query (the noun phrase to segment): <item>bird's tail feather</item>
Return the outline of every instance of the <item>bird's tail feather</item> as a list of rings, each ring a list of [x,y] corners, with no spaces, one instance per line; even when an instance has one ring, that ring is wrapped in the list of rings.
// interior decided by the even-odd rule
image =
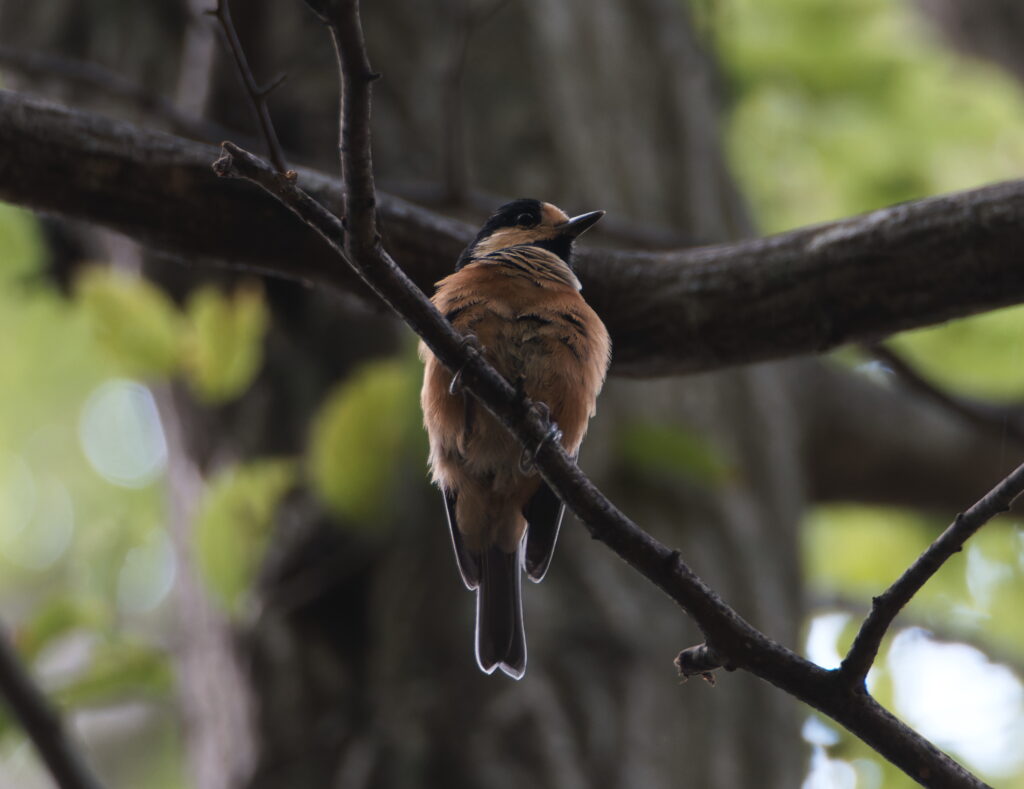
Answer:
[[[479,667],[488,675],[498,668],[513,679],[520,679],[524,675],[526,664],[526,646],[522,612],[520,556],[522,544],[515,553],[507,553],[494,544],[482,553],[480,559],[480,582],[477,594],[476,653]]]

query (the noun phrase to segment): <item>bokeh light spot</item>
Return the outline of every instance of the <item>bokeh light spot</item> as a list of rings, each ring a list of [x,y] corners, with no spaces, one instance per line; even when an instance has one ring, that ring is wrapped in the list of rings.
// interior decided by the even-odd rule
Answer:
[[[0,530],[0,552],[12,563],[31,570],[42,570],[51,566],[65,553],[71,542],[74,530],[74,510],[71,497],[63,483],[56,478],[39,478],[36,487],[36,504],[27,527],[14,530],[4,528]]]
[[[838,668],[842,658],[838,650],[838,640],[850,619],[850,614],[839,612],[834,612],[816,616],[811,620],[806,641],[806,652],[809,660],[826,669]]]
[[[120,608],[128,613],[147,613],[155,609],[166,597],[172,587],[176,569],[176,562],[170,541],[166,534],[159,532],[144,544],[135,547],[128,551],[119,572],[118,581],[118,603]]]
[[[977,768],[993,776],[1006,776],[1024,767],[1024,688],[1018,678],[1005,666],[994,664],[980,651],[966,644],[950,644],[933,641],[922,629],[911,628],[896,636],[887,657],[892,674],[896,708],[921,734],[941,747],[953,750]]]
[[[37,494],[35,478],[30,468],[20,456],[9,453],[0,453],[0,528],[8,535],[18,534],[31,520],[35,511]]]
[[[114,379],[106,382],[92,392],[83,407],[79,422],[79,436],[83,451],[91,466],[106,480],[125,487],[143,487],[153,481],[165,469],[167,457],[166,442],[155,403],[149,389],[133,380]]]

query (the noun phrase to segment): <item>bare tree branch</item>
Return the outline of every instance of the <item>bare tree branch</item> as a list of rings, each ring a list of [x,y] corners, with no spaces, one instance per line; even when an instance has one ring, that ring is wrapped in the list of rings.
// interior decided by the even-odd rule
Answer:
[[[843,681],[851,687],[862,688],[866,676],[877,655],[882,640],[897,614],[952,555],[961,550],[965,541],[993,517],[1008,510],[1013,501],[1024,489],[1024,463],[965,512],[958,515],[954,521],[918,558],[888,590],[873,599],[872,610],[862,625],[839,670]]]
[[[866,373],[848,369],[831,359],[803,358],[785,362],[786,399],[799,415],[799,446],[807,497],[812,502],[859,502],[919,509],[940,518],[961,509],[1003,476],[1020,451],[997,434],[979,430],[948,410],[898,385],[885,386]]]
[[[0,691],[11,711],[26,732],[60,789],[102,789],[102,785],[76,747],[68,737],[58,714],[23,667],[6,634],[0,630]]]
[[[615,347],[614,373],[635,376],[667,375],[825,350],[844,342],[874,340],[890,333],[1024,301],[1024,271],[1017,252],[1024,243],[1024,181],[1015,181],[884,209],[861,217],[766,238],[672,252],[650,253],[580,249],[579,272],[588,299],[609,327]],[[212,148],[0,90],[0,198],[34,208],[101,223],[198,265],[211,265],[211,260],[369,295],[350,271],[339,268],[332,250],[258,192],[214,177],[209,170]],[[427,291],[446,273],[471,235],[470,227],[381,194],[376,203],[388,251],[398,257],[418,286]],[[343,194],[335,179],[300,170],[303,185],[322,203],[339,206]]]
[[[330,30],[338,61],[342,85],[342,104],[340,120],[340,151],[342,175],[345,189],[345,223],[350,232],[345,244],[353,255],[381,265],[395,267],[394,261],[384,258],[376,214],[376,196],[370,140],[371,84],[381,76],[372,70],[366,52],[357,0],[328,0],[324,3],[312,2],[325,6],[321,16]]]
[[[932,786],[984,786],[979,780],[879,706],[863,689],[842,683],[838,672],[827,672],[768,639],[730,608],[671,550],[640,529],[603,496],[556,442],[548,441],[548,421],[521,396],[444,319],[381,247],[375,221],[375,199],[369,141],[370,85],[375,77],[366,58],[356,0],[329,0],[314,4],[332,31],[338,49],[343,83],[342,160],[348,194],[348,229],[287,178],[273,173],[265,163],[228,142],[214,167],[219,176],[248,178],[259,184],[321,234],[363,278],[417,332],[446,366],[461,373],[463,385],[527,447],[537,447],[536,466],[544,478],[593,534],[676,601],[700,626],[713,650],[732,668],[745,668],[833,717],[917,780]]]
[[[885,345],[874,343],[863,345],[864,351],[882,363],[893,372],[908,389],[924,397],[976,427],[998,437],[1007,437],[1018,444],[1024,444],[1024,425],[1021,420],[1024,415],[1024,409],[998,406],[957,396],[942,389],[926,379],[901,355]]]
[[[267,99],[271,92],[283,82],[284,76],[279,76],[266,86],[261,86],[256,82],[240,41],[230,13],[229,0],[217,0],[216,8],[212,12],[219,22],[228,49],[234,62],[251,108],[257,120],[271,160],[278,171],[284,173],[288,168],[269,113]]]

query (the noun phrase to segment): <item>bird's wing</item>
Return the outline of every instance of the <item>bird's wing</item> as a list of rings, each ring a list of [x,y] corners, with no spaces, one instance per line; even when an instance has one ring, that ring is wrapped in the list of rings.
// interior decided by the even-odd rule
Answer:
[[[480,583],[481,570],[479,557],[468,550],[464,542],[456,520],[456,501],[457,497],[454,492],[448,491],[443,493],[448,523],[459,572],[466,587],[471,590],[477,589]]]
[[[523,509],[523,514],[528,524],[526,539],[526,547],[523,563],[528,576],[533,582],[540,582],[546,573],[553,554],[565,508],[562,502],[544,482]]]

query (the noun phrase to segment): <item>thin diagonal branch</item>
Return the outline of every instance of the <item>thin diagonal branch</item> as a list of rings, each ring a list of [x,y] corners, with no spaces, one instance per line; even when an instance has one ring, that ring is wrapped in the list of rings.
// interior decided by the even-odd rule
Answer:
[[[20,723],[56,782],[61,789],[102,789],[102,785],[76,747],[68,737],[59,716],[24,668],[6,634],[0,628],[0,693],[16,719]]]
[[[865,352],[881,362],[893,372],[905,386],[974,426],[998,437],[1007,437],[1019,444],[1024,444],[1024,424],[1020,421],[1024,413],[1020,408],[1001,407],[957,396],[940,388],[920,374],[903,356],[881,343],[872,343],[862,345]]]
[[[960,551],[966,540],[996,515],[1009,510],[1014,499],[1024,491],[1024,465],[1023,463],[965,512],[958,515],[954,521],[918,558],[891,587],[873,600],[872,609],[862,625],[840,669],[840,673],[847,685],[861,687],[867,674],[877,655],[881,642],[897,614],[952,555]]]
[[[217,0],[217,4],[212,13],[219,21],[228,47],[243,85],[251,107],[258,121],[262,134],[267,145],[270,158],[277,170],[283,174],[288,170],[282,149],[274,128],[267,103],[267,96],[284,80],[284,76],[277,76],[268,86],[260,86],[256,81],[249,64],[232,19],[228,0]]]

